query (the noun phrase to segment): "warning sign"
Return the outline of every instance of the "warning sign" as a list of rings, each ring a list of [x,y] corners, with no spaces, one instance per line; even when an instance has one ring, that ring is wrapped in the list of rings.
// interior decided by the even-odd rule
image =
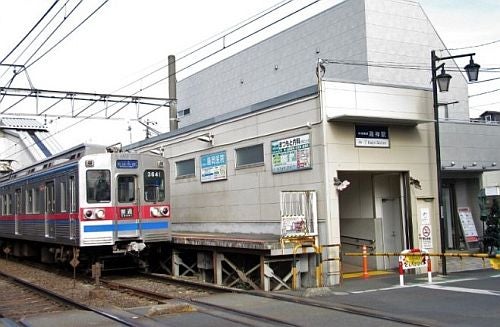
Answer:
[[[399,260],[402,264],[402,268],[406,270],[407,269],[411,269],[425,267],[427,264],[428,257],[427,256],[428,252],[424,250],[416,249],[406,250],[402,251]]]
[[[430,209],[428,208],[421,208],[420,213],[420,228],[419,237],[422,249],[426,249],[427,250],[432,249],[432,237],[431,220]]]
[[[478,234],[476,229],[470,208],[466,207],[460,207],[462,208],[458,208],[458,211],[461,224],[464,235],[465,240],[467,243],[478,242],[479,240]]]

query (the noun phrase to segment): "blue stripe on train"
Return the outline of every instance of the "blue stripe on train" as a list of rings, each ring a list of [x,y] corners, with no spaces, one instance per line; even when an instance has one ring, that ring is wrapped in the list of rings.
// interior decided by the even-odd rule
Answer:
[[[84,226],[84,232],[108,232],[117,230],[120,231],[130,231],[139,229],[139,223],[128,223],[126,224],[121,224],[115,225],[111,224],[107,225],[92,225]],[[160,229],[164,229],[168,228],[168,222],[156,222],[152,223],[141,223],[141,230]]]

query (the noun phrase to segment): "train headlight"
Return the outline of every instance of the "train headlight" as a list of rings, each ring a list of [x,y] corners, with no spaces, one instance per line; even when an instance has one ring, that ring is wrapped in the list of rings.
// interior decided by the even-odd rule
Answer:
[[[99,219],[103,219],[105,216],[105,211],[103,209],[99,209],[95,211],[95,216]]]
[[[84,214],[85,218],[90,219],[94,218],[93,217],[93,211],[89,209],[88,209],[86,210],[85,210]]]
[[[162,207],[160,210],[160,211],[163,217],[164,216],[169,216],[169,208],[167,207]]]
[[[156,217],[160,217],[161,215],[161,213],[159,209],[155,207],[152,207],[150,210],[151,216]]]
[[[150,210],[151,216],[154,217],[168,217],[170,213],[169,208],[170,207],[152,207]]]

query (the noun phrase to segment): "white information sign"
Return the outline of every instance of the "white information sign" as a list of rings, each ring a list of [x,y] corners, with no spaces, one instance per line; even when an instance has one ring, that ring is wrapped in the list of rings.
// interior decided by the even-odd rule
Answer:
[[[272,160],[272,173],[280,173],[307,169],[311,169],[311,142],[309,133],[308,134],[298,136],[274,141],[271,142]]]
[[[420,213],[420,225],[419,238],[421,242],[421,248],[424,249],[432,249],[432,237],[431,218],[430,209],[428,208],[421,208]]]
[[[474,242],[478,242],[479,240],[478,234],[475,226],[470,208],[466,207],[460,207],[462,208],[458,208],[458,211],[459,217],[464,235],[465,241],[469,243]]]

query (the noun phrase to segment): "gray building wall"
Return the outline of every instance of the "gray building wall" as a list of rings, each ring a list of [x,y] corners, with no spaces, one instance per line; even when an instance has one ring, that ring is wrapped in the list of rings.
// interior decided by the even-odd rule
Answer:
[[[178,110],[190,109],[191,114],[180,118],[180,126],[185,126],[315,84],[317,80],[316,69],[318,59],[329,59],[330,63],[326,64],[326,78],[356,82],[366,82],[430,88],[430,50],[435,49],[444,49],[445,47],[418,2],[406,0],[348,0],[203,70],[178,82]],[[448,118],[468,120],[467,85],[461,73],[448,71],[454,77],[448,94],[440,94],[440,102],[460,101],[448,113]],[[457,68],[453,61],[447,61],[446,67]],[[446,56],[448,52],[438,52],[438,56]],[[440,116],[445,117],[444,109]]]
[[[498,169],[493,163],[500,164],[500,126],[498,125],[483,123],[475,123],[455,121],[442,121],[440,124],[440,136],[442,163],[445,173],[450,172],[477,172],[484,170]],[[475,161],[476,166],[472,166]],[[451,166],[452,161],[455,165]],[[462,168],[465,164],[466,168]]]

